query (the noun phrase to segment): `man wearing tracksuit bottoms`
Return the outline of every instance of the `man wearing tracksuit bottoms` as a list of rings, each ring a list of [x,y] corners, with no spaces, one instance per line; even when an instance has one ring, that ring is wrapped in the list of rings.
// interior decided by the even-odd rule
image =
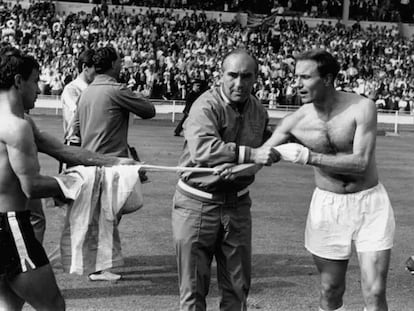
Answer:
[[[212,260],[214,256],[217,263],[217,275],[220,297],[220,310],[247,310],[246,303],[250,287],[251,273],[251,201],[248,187],[254,180],[254,173],[246,176],[236,176],[231,173],[231,165],[246,163],[255,163],[266,157],[278,162],[279,154],[272,148],[258,152],[257,148],[264,142],[268,120],[267,111],[251,93],[257,74],[257,61],[244,50],[234,50],[225,56],[222,65],[223,82],[220,86],[207,91],[200,96],[192,107],[184,124],[184,146],[179,165],[189,167],[210,167],[221,168],[218,175],[204,175],[192,172],[181,173],[174,197],[172,216],[173,237],[176,249],[180,295],[180,310],[206,310],[206,297],[209,290]]]

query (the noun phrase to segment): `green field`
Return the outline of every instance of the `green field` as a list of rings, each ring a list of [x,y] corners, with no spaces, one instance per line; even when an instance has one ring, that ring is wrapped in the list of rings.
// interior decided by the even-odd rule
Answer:
[[[313,189],[313,176],[311,167],[301,167],[286,163],[279,163],[259,171],[255,184],[251,187],[253,226],[253,275],[248,310],[317,310],[318,300],[318,275],[310,255],[303,247],[303,234],[308,205]],[[68,275],[56,270],[57,279],[66,301],[68,310],[178,310],[178,292],[176,268],[170,221],[172,198],[177,177],[174,173],[150,173],[151,182],[143,185],[145,204],[142,209],[123,218],[119,227],[126,265],[118,270],[124,279],[116,283],[86,281],[86,276]],[[406,132],[397,137],[379,136],[377,142],[377,156],[380,178],[388,191],[395,210],[397,228],[388,281],[388,298],[390,310],[414,311],[414,278],[404,270],[404,262],[414,251],[414,135]],[[130,127],[130,143],[137,148],[142,159],[149,164],[166,165],[176,165],[182,147],[183,137],[173,137],[174,124],[167,120],[136,120]],[[359,279],[359,268],[354,254],[349,265],[345,303],[349,310],[361,311],[363,307]],[[45,247],[49,251],[57,246],[59,238],[59,219],[61,212],[58,208],[46,208],[47,224]],[[35,116],[34,119],[40,128],[62,138],[61,118],[53,116]],[[58,166],[56,160],[40,155],[44,174],[55,174]],[[218,310],[218,293],[214,275],[208,301],[209,310]]]

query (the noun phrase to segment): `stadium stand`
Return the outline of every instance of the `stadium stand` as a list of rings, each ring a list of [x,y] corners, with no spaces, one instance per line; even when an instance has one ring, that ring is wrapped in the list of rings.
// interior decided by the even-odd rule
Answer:
[[[337,56],[341,64],[337,87],[344,90],[353,91],[376,100],[379,108],[412,112],[414,100],[413,40],[402,36],[398,26],[386,27],[375,23],[364,29],[358,21],[348,27],[339,22],[320,20],[311,28],[300,14],[291,19],[278,13],[255,21],[255,27],[246,27],[236,18],[230,22],[208,18],[205,11],[188,10],[181,17],[171,9],[151,8],[144,10],[138,7],[129,12],[122,6],[94,5],[90,12],[57,12],[53,2],[34,2],[25,9],[18,3],[0,2],[0,24],[3,44],[11,43],[33,55],[41,62],[42,69],[41,84],[42,93],[59,95],[64,85],[77,76],[75,59],[85,47],[96,48],[110,43],[123,52],[124,65],[120,80],[135,90],[149,93],[152,99],[184,99],[191,79],[203,80],[205,88],[218,83],[220,64],[223,55],[233,48],[244,47],[253,52],[259,62],[259,78],[254,90],[266,106],[269,102],[269,95],[273,89],[272,106],[301,104],[292,87],[294,55],[309,48],[325,48]],[[283,5],[285,12],[297,12],[298,7],[305,8],[303,16],[313,11],[328,16],[337,15],[339,8],[332,6],[339,1],[275,1],[272,8]],[[162,4],[171,7],[180,7],[184,1],[139,1],[148,5]],[[358,11],[365,18],[379,18],[382,14],[373,14],[371,5],[370,10]],[[243,8],[243,1],[231,1],[227,9],[238,10]],[[375,11],[381,11],[383,7],[390,8],[393,1],[375,1],[380,4]],[[186,4],[192,8],[198,8],[205,2],[188,0]],[[386,13],[398,15],[398,8],[393,5]],[[353,11],[356,1],[350,1],[350,16]],[[206,1],[215,8],[219,1]],[[312,9],[311,3],[317,3],[318,9]],[[304,2],[309,6],[300,6]],[[320,6],[327,7],[323,11]]]

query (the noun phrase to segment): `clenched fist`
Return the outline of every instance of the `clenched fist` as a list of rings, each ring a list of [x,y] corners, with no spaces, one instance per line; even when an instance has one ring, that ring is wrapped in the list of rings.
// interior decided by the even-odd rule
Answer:
[[[307,164],[307,163],[309,159],[309,154],[310,152],[308,148],[302,145],[295,143],[286,143],[288,144],[284,144],[274,147],[275,151],[276,149],[280,154],[282,159],[293,163],[298,163],[303,165]]]
[[[267,146],[263,146],[255,149],[251,149],[251,159],[254,163],[258,164],[267,165],[271,165],[271,164],[279,161],[281,157],[280,153],[275,148]]]

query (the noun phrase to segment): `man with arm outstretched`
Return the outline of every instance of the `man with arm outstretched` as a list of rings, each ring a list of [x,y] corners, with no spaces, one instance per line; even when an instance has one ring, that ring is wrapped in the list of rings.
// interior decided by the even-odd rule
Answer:
[[[48,259],[40,242],[36,239],[30,220],[30,213],[28,209],[29,199],[52,197],[65,198],[56,179],[52,177],[41,175],[37,152],[44,152],[58,159],[72,164],[97,165],[134,164],[132,160],[101,155],[72,146],[66,146],[57,139],[38,130],[34,123],[24,112],[34,107],[37,96],[40,92],[38,85],[39,77],[39,65],[33,57],[22,54],[19,50],[11,47],[5,47],[0,50],[0,172],[0,240],[1,246],[0,259],[0,310],[20,310],[25,301],[38,310],[65,310],[65,303],[58,287]]]
[[[375,154],[377,123],[377,113],[375,105],[371,100],[353,93],[337,91],[333,85],[339,69],[338,63],[332,55],[322,50],[311,50],[296,57],[295,77],[297,91],[304,105],[283,119],[263,148],[274,146],[280,152],[282,159],[300,164],[313,166],[316,186],[310,205],[305,233],[305,246],[312,254],[321,278],[320,310],[345,310],[343,303],[346,270],[351,253],[351,244],[354,240],[361,270],[361,283],[366,310],[388,310],[386,299],[386,281],[394,235],[395,223],[393,212],[386,190],[378,179]]]

